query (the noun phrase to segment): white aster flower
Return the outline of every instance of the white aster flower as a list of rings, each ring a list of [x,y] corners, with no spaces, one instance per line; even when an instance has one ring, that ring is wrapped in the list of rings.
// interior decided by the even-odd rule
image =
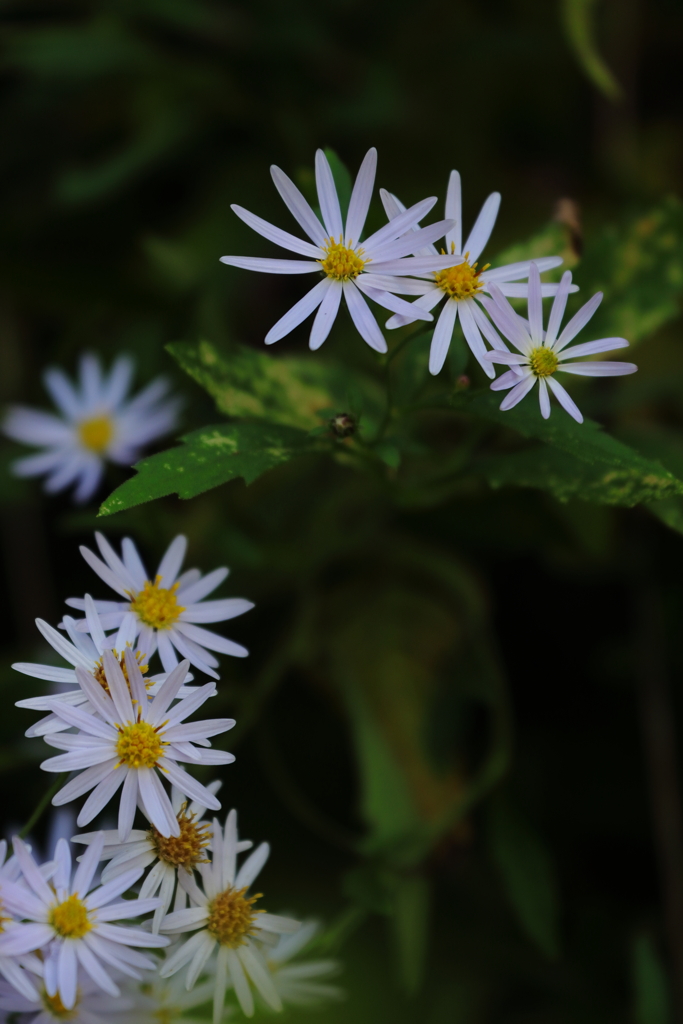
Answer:
[[[317,151],[315,161],[316,186],[323,224],[294,183],[276,166],[270,167],[274,183],[287,208],[312,241],[305,241],[273,225],[239,206],[233,205],[232,209],[247,225],[275,244],[308,258],[301,260],[223,256],[220,261],[232,266],[265,273],[290,274],[323,273],[323,278],[276,323],[266,335],[265,344],[272,344],[288,334],[317,309],[309,340],[311,350],[317,350],[327,338],[337,315],[343,295],[355,327],[369,346],[382,354],[387,351],[386,341],[363,296],[396,313],[406,313],[413,319],[433,320],[428,311],[414,307],[393,293],[406,290],[401,281],[402,276],[441,270],[461,262],[463,257],[431,255],[405,259],[415,248],[437,240],[452,224],[444,221],[410,232],[437,202],[435,198],[424,199],[360,242],[372,196],[378,152],[373,148],[368,151],[358,172],[344,225],[337,192],[329,162],[321,150]]]
[[[234,810],[228,814],[224,832],[214,818],[211,863],[198,865],[204,888],[199,888],[191,874],[179,875],[179,882],[186,890],[194,906],[168,914],[161,931],[172,934],[194,931],[194,935],[171,954],[160,970],[162,978],[170,976],[189,964],[185,980],[188,991],[194,986],[217,946],[213,1022],[219,1024],[223,1011],[226,990],[231,983],[245,1016],[253,1016],[254,1003],[250,980],[269,1007],[277,1011],[282,1010],[282,1003],[263,955],[257,943],[259,939],[269,941],[276,935],[296,932],[301,925],[292,919],[255,910],[253,905],[261,895],[248,896],[247,892],[267,860],[270,850],[268,843],[262,843],[237,870],[236,864],[238,851],[237,816]]]
[[[159,896],[161,902],[154,915],[152,930],[158,932],[175,894],[174,910],[183,909],[186,905],[186,891],[176,885],[177,874],[182,871],[191,872],[201,863],[207,863],[206,851],[211,849],[211,822],[201,821],[207,809],[195,801],[189,804],[177,787],[172,787],[171,800],[180,831],[179,836],[163,837],[153,825],[147,830],[132,830],[125,843],[120,843],[117,831],[104,831],[105,843],[101,859],[110,861],[102,873],[102,881],[106,882],[131,868],[150,869],[139,892],[141,898]],[[97,833],[75,835],[71,841],[88,845],[94,841]],[[219,781],[213,781],[206,789],[214,796],[223,784]],[[252,847],[251,841],[240,841],[237,852],[244,852]]]
[[[421,295],[413,304],[413,311],[433,309],[442,298],[446,299],[434,331],[430,352],[429,369],[432,374],[438,374],[444,365],[458,315],[467,344],[490,378],[496,373],[485,358],[486,348],[484,337],[495,349],[508,350],[478,304],[493,281],[506,296],[527,297],[530,260],[491,269],[489,263],[479,268],[479,258],[493,231],[501,199],[500,193],[492,193],[485,202],[466,241],[462,244],[461,184],[459,172],[453,170],[450,176],[445,205],[446,217],[452,220],[453,226],[445,234],[448,253],[462,254],[463,262],[455,266],[435,272],[422,282],[410,282],[411,293]],[[404,208],[395,196],[382,189],[381,194],[386,213],[391,219],[400,216]],[[416,319],[415,315],[398,314],[390,318],[386,326],[391,329],[406,325]],[[540,271],[550,270],[563,262],[562,257],[547,257],[535,261]],[[542,284],[543,295],[556,295],[558,284]],[[434,245],[413,252],[427,255],[437,253]]]
[[[96,540],[104,562],[86,547],[80,547],[81,554],[99,577],[126,600],[122,601],[94,601],[103,628],[120,630],[114,645],[120,651],[137,636],[138,647],[149,660],[158,649],[165,672],[171,671],[178,663],[176,651],[204,673],[216,679],[218,660],[209,652],[214,651],[238,657],[248,656],[247,648],[201,627],[198,623],[213,623],[238,617],[255,606],[243,598],[228,598],[210,601],[203,600],[223,582],[230,570],[220,567],[204,577],[195,568],[179,575],[188,541],[181,534],[169,545],[153,580],[148,576],[134,543],[128,538],[123,538],[121,559],[101,533],[95,533]],[[69,598],[66,604],[81,611],[85,608],[85,599]],[[78,630],[89,631],[88,620],[77,621]]]
[[[604,338],[566,348],[591,318],[602,300],[602,293],[598,293],[582,306],[560,333],[560,327],[571,285],[571,272],[566,272],[563,276],[549,316],[547,331],[543,330],[542,289],[538,267],[532,262],[529,276],[528,321],[520,317],[494,284],[491,288],[492,299],[485,300],[487,310],[499,329],[519,352],[490,351],[486,357],[491,361],[508,365],[512,368],[491,384],[492,391],[511,389],[500,405],[502,411],[510,409],[520,402],[538,382],[541,415],[547,419],[551,410],[548,388],[553,392],[564,409],[579,423],[583,422],[582,414],[566,390],[553,376],[557,372],[596,377],[625,375],[637,371],[637,366],[632,363],[613,361],[566,362],[565,360],[628,347],[628,341],[622,338]]]
[[[34,981],[29,975],[42,976],[42,964],[32,953],[7,953],[0,940],[0,973],[10,985],[5,988],[18,999],[23,998],[34,1006],[39,997]],[[18,925],[5,903],[3,897],[3,887],[8,883],[16,883],[20,876],[20,865],[15,855],[6,860],[7,850],[7,842],[3,839],[0,843],[0,937],[7,935],[11,936],[13,931]]]
[[[54,772],[85,770],[69,781],[51,801],[57,806],[65,804],[92,790],[77,819],[78,827],[86,826],[106,806],[122,785],[118,822],[119,839],[123,842],[130,836],[137,805],[163,837],[180,836],[180,828],[169,798],[161,782],[158,772],[185,795],[207,807],[218,809],[221,805],[208,789],[179,767],[178,761],[201,765],[229,764],[235,756],[225,751],[209,749],[209,737],[225,732],[235,724],[233,719],[212,719],[190,723],[184,721],[217,691],[213,682],[196,688],[190,696],[182,698],[169,710],[179,691],[187,671],[188,663],[184,661],[173,670],[156,694],[149,695],[132,652],[128,649],[125,654],[128,683],[113,652],[105,651],[102,659],[109,693],[90,675],[79,667],[76,671],[79,684],[96,711],[93,715],[68,704],[52,702],[51,710],[80,732],[51,734],[43,737],[51,746],[67,751],[42,763],[43,770]]]
[[[128,1013],[135,1008],[135,1001],[132,996],[120,995],[113,1002],[111,995],[102,991],[85,973],[82,968],[78,971],[76,1000],[73,1008],[67,1009],[62,1002],[58,993],[50,997],[42,982],[39,986],[38,1003],[29,1000],[13,991],[9,986],[0,983],[0,1011],[13,1014],[20,1013],[25,1024],[62,1024],[66,1019],[72,1024],[113,1024],[121,1013]]]
[[[213,976],[208,977],[194,987],[191,991],[187,991],[182,976],[178,974],[170,978],[162,978],[157,974],[152,980],[141,985],[130,986],[134,1008],[131,1017],[134,1024],[206,1024],[207,1020],[205,1013],[197,1014],[191,1012],[212,1001],[215,984]],[[233,1013],[232,1007],[226,1007],[223,1016],[224,1020]]]
[[[298,932],[282,936],[273,948],[264,950],[267,962],[276,989],[283,1003],[298,1006],[314,1006],[326,1001],[344,999],[344,991],[337,986],[329,984],[328,979],[340,972],[339,962],[330,959],[318,960],[307,960],[297,963],[290,962],[309,945],[319,930],[319,922],[313,920],[303,922]]]
[[[94,983],[111,996],[119,996],[119,989],[108,969],[112,967],[134,977],[140,977],[137,968],[152,969],[156,963],[129,947],[157,948],[168,944],[163,938],[134,927],[114,925],[109,922],[138,917],[156,909],[157,900],[130,900],[115,902],[140,876],[139,869],[128,872],[107,884],[90,890],[100,857],[103,840],[103,835],[87,851],[72,878],[71,856],[67,842],[62,839],[57,845],[53,874],[48,882],[25,844],[18,838],[14,838],[14,851],[19,862],[24,884],[10,881],[2,884],[2,899],[13,913],[26,921],[0,937],[0,953],[19,954],[41,949],[45,990],[50,997],[58,996],[65,1009],[73,1009],[77,998],[77,973],[79,964]]]
[[[87,353],[80,358],[80,382],[75,386],[61,369],[51,368],[44,374],[44,383],[61,416],[22,406],[11,406],[3,426],[5,434],[22,443],[45,447],[45,451],[14,462],[13,471],[22,477],[48,474],[44,490],[54,494],[76,483],[75,502],[86,502],[101,482],[105,461],[127,466],[136,462],[143,447],[173,429],[177,420],[179,399],[165,399],[168,382],[158,377],[132,399],[127,398],[134,366],[130,358],[123,356],[115,361],[109,374],[103,374],[98,356]]]
[[[128,638],[121,629],[116,637],[106,637],[98,612],[90,595],[86,595],[84,602],[89,635],[78,630],[76,620],[65,615],[62,624],[67,632],[71,642],[42,619],[36,619],[37,628],[54,650],[74,667],[68,669],[55,666],[21,662],[12,664],[12,668],[26,675],[59,684],[67,684],[76,688],[66,693],[26,699],[16,702],[16,706],[33,710],[45,711],[55,700],[77,706],[83,705],[86,711],[95,712],[77,682],[75,667],[79,666],[92,675],[106,689],[107,685],[103,670],[102,657],[105,650],[112,649],[114,642],[122,644],[120,648],[114,650],[125,673],[123,653],[135,641],[135,630],[132,623],[127,619]],[[54,713],[50,713],[27,730],[25,735],[29,738],[63,731],[71,727]],[[151,693],[156,693],[169,674],[165,672],[145,678],[145,684]],[[143,674],[147,672],[146,655],[138,646],[133,652]],[[183,686],[178,693],[179,697],[190,695],[195,688]]]

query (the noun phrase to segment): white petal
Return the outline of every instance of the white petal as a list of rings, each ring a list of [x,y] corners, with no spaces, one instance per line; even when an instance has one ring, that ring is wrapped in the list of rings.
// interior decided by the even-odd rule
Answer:
[[[187,607],[201,600],[218,587],[229,574],[229,569],[221,567],[202,577],[194,570],[184,574],[179,580],[180,585],[177,592],[179,604]],[[196,572],[196,576],[189,574]]]
[[[250,212],[238,205],[232,203],[231,208],[236,215],[250,227],[264,237],[281,247],[302,255],[317,259],[321,257],[320,247],[300,239]]]
[[[436,197],[430,197],[415,204],[407,210],[400,214],[369,237],[363,243],[363,248],[367,254],[374,253],[374,250],[398,238],[404,234],[426,216],[436,202]]]
[[[237,874],[234,885],[237,889],[251,886],[265,864],[269,856],[270,851],[270,847],[267,842],[263,842],[257,848],[247,859],[242,865]]]
[[[506,411],[518,404],[532,389],[536,382],[536,377],[529,372],[528,376],[522,378],[507,394],[500,406],[501,411]]]
[[[338,281],[330,281],[330,286],[325,293],[314,320],[309,339],[309,348],[314,351],[321,347],[328,336],[337,316],[343,292],[342,284]]]
[[[541,345],[543,342],[543,316],[540,275],[537,266],[532,262],[529,273],[528,292],[528,314],[529,330],[532,341],[534,345]]]
[[[499,283],[514,281],[528,277],[531,261],[528,260],[489,269],[482,272],[481,279],[486,282],[493,281]],[[542,257],[534,260],[540,273],[561,265],[563,261],[562,257]]]
[[[560,357],[560,361],[577,357],[581,357],[602,352],[606,352],[629,346],[629,342],[625,339],[621,338],[606,338],[580,344],[565,349]]]
[[[543,378],[539,378],[539,402],[541,414],[544,419],[548,419],[551,411],[550,402],[546,382]]]
[[[286,174],[274,164],[270,169],[274,183],[281,197],[294,217],[316,245],[322,246],[326,240],[325,232],[319,220],[300,191]]]
[[[440,372],[445,362],[451,341],[454,327],[457,320],[458,304],[454,299],[449,299],[445,303],[437,322],[432,339],[429,358],[429,372],[434,375]]]
[[[176,581],[179,572],[187,550],[187,538],[183,535],[178,535],[173,540],[163,557],[157,571],[157,576],[161,577],[162,583],[163,588],[171,588]]]
[[[454,221],[454,226],[446,234],[447,251],[453,250],[457,253],[461,253],[462,235],[461,185],[460,173],[456,170],[452,170],[449,178],[445,206],[445,217]]]
[[[602,293],[598,292],[586,303],[579,310],[568,323],[563,330],[554,346],[554,351],[557,353],[563,349],[579,332],[588,322],[594,314],[601,302],[603,297]]]
[[[571,397],[561,384],[551,376],[547,380],[548,385],[553,392],[564,409],[579,423],[583,423],[583,416]]]
[[[495,372],[492,366],[485,358],[487,351],[472,311],[477,306],[473,299],[465,299],[460,302],[460,321],[464,336],[470,349],[479,363],[490,378],[495,377]]]
[[[599,361],[591,361],[582,363],[561,363],[558,367],[558,371],[567,372],[582,376],[599,377],[619,376],[626,375],[636,372],[638,368],[636,364],[627,362],[611,361],[597,362]]]
[[[346,245],[357,244],[360,239],[367,215],[372,196],[377,164],[377,152],[376,148],[371,148],[367,153],[359,169],[354,185],[349,205],[346,223],[345,237]]]
[[[330,279],[326,278],[319,282],[308,292],[278,320],[268,332],[264,340],[267,345],[273,344],[288,334],[306,319],[321,303],[331,285]]]
[[[463,246],[462,251],[469,254],[468,259],[471,264],[477,260],[489,239],[496,221],[501,199],[500,193],[494,192],[486,200],[468,237]]]
[[[322,150],[318,149],[315,156],[315,173],[318,198],[324,224],[330,238],[343,240],[343,227],[340,207],[333,175],[327,158]]]
[[[355,326],[361,336],[371,348],[380,353],[386,353],[387,349],[386,342],[376,321],[360,292],[352,281],[346,281],[343,285],[344,294],[348,308]]]
[[[311,273],[320,271],[321,267],[319,262],[277,259],[271,259],[255,257],[225,256],[220,258],[220,262],[238,268],[257,272],[290,275]]]

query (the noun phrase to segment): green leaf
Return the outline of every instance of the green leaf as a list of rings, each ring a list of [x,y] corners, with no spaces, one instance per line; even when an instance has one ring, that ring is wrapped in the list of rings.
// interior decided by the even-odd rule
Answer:
[[[648,212],[607,228],[593,239],[588,239],[582,260],[575,276],[584,300],[597,291],[604,291],[605,298],[586,329],[585,340],[604,337],[623,337],[633,344],[649,336],[666,323],[680,316],[683,287],[683,203],[675,198],[670,198]]]
[[[182,498],[189,498],[234,479],[242,477],[247,485],[268,470],[293,458],[316,450],[315,444],[303,431],[281,425],[253,423],[233,423],[206,427],[184,436],[179,447],[154,455],[135,464],[137,475],[118,487],[101,506],[99,515],[109,515],[170,494],[176,494]]]
[[[633,945],[633,977],[635,1002],[634,1013],[636,1024],[669,1024],[671,1019],[668,989],[666,975],[656,948],[650,936],[643,934],[635,938]]]
[[[656,460],[646,457],[603,431],[597,423],[587,420],[579,424],[559,410],[546,422],[534,401],[521,404],[506,412],[499,410],[500,396],[489,391],[455,393],[450,401],[454,407],[515,430],[525,437],[540,440],[558,451],[550,454],[541,448],[511,453],[478,462],[474,467],[495,485],[512,484],[544,488],[564,499],[576,496],[603,503],[630,506],[683,494],[683,482]]]
[[[550,857],[541,840],[511,807],[500,798],[490,805],[488,821],[488,839],[492,857],[498,869],[509,901],[524,932],[550,958],[555,959],[559,953],[559,903],[554,869]]]
[[[343,220],[345,223],[352,191],[352,181],[350,173],[333,149],[326,147],[324,152],[329,162],[336,187]]]
[[[599,53],[596,38],[595,13],[595,0],[561,0],[561,14],[566,36],[586,75],[603,94],[613,100],[621,98],[622,90],[613,74]]]
[[[377,421],[382,409],[381,394],[372,381],[362,375],[351,373],[346,367],[313,358],[276,358],[264,352],[234,343],[225,353],[205,340],[197,344],[173,343],[166,347],[185,372],[213,397],[220,412],[232,417],[262,419],[308,430],[317,427],[334,413],[352,411],[371,424]]]

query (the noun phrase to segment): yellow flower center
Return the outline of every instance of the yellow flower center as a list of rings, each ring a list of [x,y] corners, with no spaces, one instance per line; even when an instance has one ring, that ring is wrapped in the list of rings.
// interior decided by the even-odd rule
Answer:
[[[487,264],[477,271],[477,262],[471,265],[468,261],[469,253],[466,253],[464,261],[456,266],[435,273],[434,278],[438,287],[449,297],[458,301],[472,297],[482,290],[484,286],[479,276],[491,265]],[[452,253],[455,247],[452,245]]]
[[[92,674],[96,680],[108,694],[110,693],[109,686],[105,674],[103,666],[103,659],[101,658],[96,661],[94,670]],[[117,657],[125,679],[128,684],[130,691],[130,684],[125,659],[123,654],[119,655],[115,649],[112,653]],[[147,673],[149,666],[141,663],[145,655],[138,651],[135,655],[140,671],[143,675]],[[151,680],[145,683],[146,688],[150,688],[153,684]]]
[[[206,926],[211,935],[222,945],[235,948],[245,943],[247,937],[252,931],[256,915],[262,911],[253,911],[253,905],[263,894],[257,894],[249,899],[245,895],[247,887],[239,890],[228,888],[209,903],[209,918]]]
[[[551,349],[543,346],[533,349],[529,357],[529,365],[534,375],[541,378],[551,376],[557,370],[559,363],[558,358]]]
[[[155,767],[167,744],[161,740],[155,728],[146,722],[141,721],[118,727],[119,735],[116,746],[119,762],[135,769]]]
[[[0,934],[2,934],[5,930],[4,926],[4,922],[11,920],[11,917],[3,915],[4,907],[2,900],[0,900]]]
[[[154,582],[147,580],[143,588],[131,600],[130,608],[144,624],[160,630],[169,628],[186,608],[179,606],[176,593],[179,584],[175,583],[169,590],[160,586],[161,577],[157,576]]]
[[[84,903],[75,893],[65,900],[51,908],[48,915],[48,922],[62,938],[79,939],[83,938],[92,927],[88,917],[88,910]]]
[[[72,1018],[76,1015],[78,1002],[78,995],[76,1003],[72,1009],[65,1008],[58,993],[53,996],[48,995],[44,989],[41,994],[41,999],[45,1008],[51,1016],[64,1020],[68,1020]]]
[[[204,855],[204,850],[208,845],[211,839],[210,826],[208,822],[200,824],[196,823],[196,814],[187,814],[187,804],[185,803],[176,817],[181,831],[179,836],[164,837],[153,827],[147,832],[160,860],[175,866],[180,866],[190,869],[199,863],[208,863],[207,859]]]
[[[322,269],[327,276],[335,280],[344,281],[352,280],[359,276],[368,260],[363,258],[363,249],[356,250],[349,246],[344,245],[341,237],[337,244],[332,237],[327,245],[322,249],[326,254],[325,259],[320,261]]]
[[[78,427],[78,433],[81,443],[88,449],[97,454],[102,454],[106,449],[114,436],[114,425],[109,415],[101,415],[82,421]]]

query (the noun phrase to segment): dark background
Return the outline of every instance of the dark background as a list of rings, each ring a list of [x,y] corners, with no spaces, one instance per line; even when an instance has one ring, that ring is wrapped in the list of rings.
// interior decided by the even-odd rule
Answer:
[[[95,528],[136,538],[150,571],[177,531],[190,537],[189,565],[234,569],[220,593],[249,596],[258,607],[224,631],[253,650],[244,664],[222,658],[221,702],[238,718],[236,765],[225,771],[225,806],[238,805],[246,836],[271,839],[275,850],[263,880],[270,909],[286,908],[339,924],[330,946],[345,964],[346,1003],[322,1011],[331,1022],[423,1021],[433,1024],[555,1024],[619,1021],[666,1024],[681,955],[683,868],[676,846],[676,766],[665,760],[679,717],[682,540],[644,511],[555,501],[529,490],[476,491],[425,509],[398,509],[369,481],[315,461],[270,473],[248,489],[238,481],[191,502],[168,499],[96,523],[96,505],[80,510],[2,472],[2,627],[0,753],[3,816],[8,830],[25,821],[46,787],[43,743],[21,738],[31,716],[12,704],[41,686],[10,671],[12,660],[49,660],[32,622],[38,614],[56,625],[69,595],[109,596],[77,554]],[[1,3],[0,398],[44,406],[41,371],[55,362],[72,373],[81,350],[136,355],[139,383],[163,370],[186,397],[183,429],[217,419],[210,400],[176,368],[163,346],[178,339],[260,345],[267,329],[302,292],[299,280],[240,273],[217,262],[224,253],[266,254],[262,244],[229,210],[234,201],[290,229],[267,170],[275,162],[310,189],[314,149],[331,145],[353,173],[370,144],[379,147],[379,182],[410,202],[444,191],[451,167],[461,171],[466,227],[492,189],[504,195],[491,253],[535,233],[567,196],[577,203],[586,240],[607,223],[679,192],[683,157],[680,75],[683,11],[675,0],[606,0],[595,5],[596,43],[622,88],[620,98],[607,97],[585,73],[565,28],[583,4],[503,0],[455,3],[159,0],[25,3]],[[382,663],[391,679],[396,625],[423,615],[425,627],[412,653],[443,647],[443,627],[461,614],[422,568],[414,573],[401,562],[428,550],[476,590],[478,633],[502,688],[511,753],[505,776],[415,868],[431,892],[430,939],[396,959],[391,908],[383,905],[377,858],[360,856],[362,774],[347,713],[330,669],[345,635],[365,637],[368,673]],[[470,654],[439,653],[435,705],[417,699],[421,734],[437,767],[441,757],[466,777],[491,729],[483,703],[454,697],[441,676],[457,675]],[[534,940],[522,904],[529,865],[538,857],[556,910],[555,941]],[[681,377],[680,324],[673,322],[637,351],[641,372]],[[360,340],[340,321],[324,352],[368,362]],[[518,824],[517,867],[502,872],[498,825],[508,814]],[[678,428],[683,387],[669,387],[665,419]],[[277,346],[279,352],[305,352],[304,326]],[[427,961],[423,980],[410,978],[409,959]],[[100,500],[128,474],[112,470]],[[412,685],[396,672],[396,691]],[[656,415],[657,395],[641,414]]]

